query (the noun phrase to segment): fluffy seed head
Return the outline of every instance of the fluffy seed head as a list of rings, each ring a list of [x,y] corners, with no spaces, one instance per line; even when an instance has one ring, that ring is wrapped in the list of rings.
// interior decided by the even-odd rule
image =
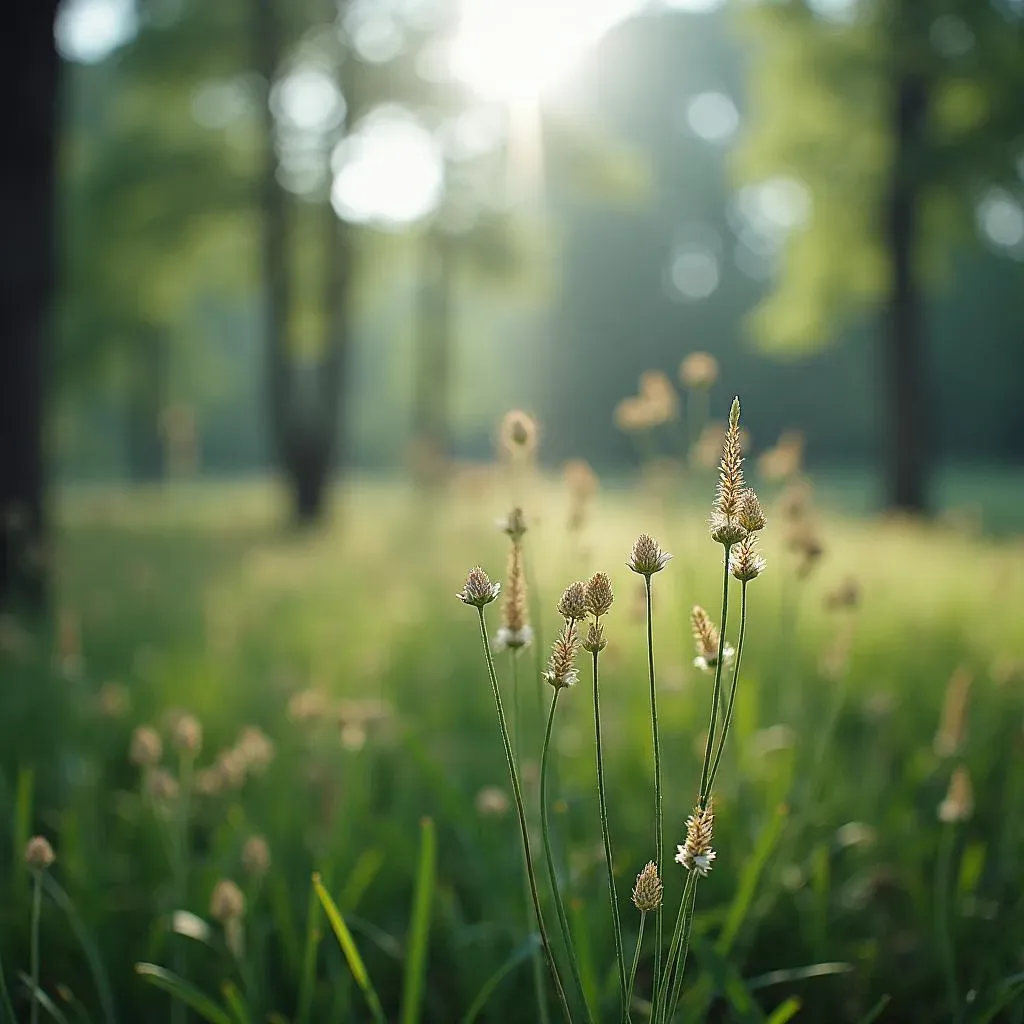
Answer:
[[[604,650],[607,645],[607,641],[604,634],[603,627],[599,621],[595,620],[589,624],[587,635],[582,644],[583,648],[590,654],[599,653]]]
[[[766,522],[765,514],[754,490],[747,487],[741,494],[739,503],[738,518],[741,526],[747,531],[751,533],[759,531],[765,528]]]
[[[600,572],[594,574],[586,583],[586,598],[587,612],[596,617],[600,617],[609,611],[614,599],[613,593],[609,577],[605,574]]]
[[[632,894],[632,899],[637,909],[644,913],[655,911],[661,906],[663,898],[663,885],[654,862],[648,862],[638,875]]]
[[[695,871],[704,878],[709,874],[716,854],[711,845],[713,836],[713,807],[710,800],[706,807],[697,806],[686,822],[686,836],[685,843],[677,846],[676,862],[682,864],[687,871]]]
[[[222,879],[217,882],[211,895],[210,906],[210,913],[212,918],[222,924],[227,924],[238,921],[244,916],[246,908],[246,901],[243,893],[236,883],[229,879]]]
[[[727,538],[737,529],[746,532],[739,520],[741,497],[744,490],[742,444],[739,427],[740,407],[738,398],[734,398],[730,411],[728,428],[725,435],[719,467],[719,476],[712,516],[711,527],[713,539],[720,543],[726,544],[743,539],[741,534],[731,541]],[[718,532],[721,538],[714,535]]]
[[[620,401],[616,406],[614,412],[614,422],[619,429],[628,433],[639,432],[653,428],[660,423],[659,412],[647,399],[641,396],[628,396]]]
[[[766,564],[765,558],[756,550],[756,539],[753,534],[748,534],[739,544],[730,551],[729,564],[731,574],[739,581],[748,582],[756,578],[764,571]]]
[[[529,457],[537,449],[537,423],[529,414],[521,410],[512,410],[505,414],[501,423],[499,434],[502,446],[507,453],[513,457],[520,458]]]
[[[486,572],[479,565],[469,571],[463,590],[455,595],[466,604],[482,608],[496,599],[501,588],[500,583],[492,583]]]
[[[38,872],[46,870],[54,863],[55,855],[51,845],[45,837],[37,835],[29,839],[25,847],[24,854],[25,862],[31,870]]]
[[[696,388],[709,387],[716,381],[719,371],[718,361],[707,352],[698,351],[690,354],[681,362],[679,369],[680,380],[687,388]]]
[[[175,749],[180,753],[193,757],[199,753],[202,745],[202,726],[196,717],[187,713],[183,713],[174,717],[171,729],[171,742]]]
[[[502,626],[512,635],[519,636],[528,626],[528,610],[526,598],[526,582],[520,545],[514,539],[509,553],[505,593],[502,605]]]
[[[948,823],[962,822],[968,820],[973,813],[974,805],[973,787],[971,781],[970,775],[966,766],[960,765],[955,770],[951,778],[946,796],[938,808],[938,816],[941,821]]]
[[[512,539],[513,543],[518,543],[527,531],[527,527],[525,517],[521,508],[515,506],[506,517],[498,520],[498,527]]]
[[[649,535],[645,533],[639,536],[633,545],[627,565],[634,572],[649,578],[653,574],[663,569],[672,556],[662,551],[658,543]]]
[[[738,517],[731,517],[725,516],[716,511],[713,511],[708,523],[711,538],[717,543],[727,546],[731,546],[741,541],[747,536],[747,532],[739,521]]]
[[[148,767],[158,764],[162,758],[163,752],[163,743],[159,734],[152,727],[144,725],[136,728],[133,732],[130,743],[129,757],[132,763],[141,767]]]
[[[585,619],[588,613],[586,586],[583,582],[579,581],[571,584],[565,589],[557,607],[558,612],[565,620],[579,621]]]
[[[715,668],[719,658],[720,633],[704,609],[696,604],[691,611],[691,624],[696,654],[694,665],[703,671]],[[725,643],[722,647],[723,666],[730,664],[735,652],[731,645]]]
[[[651,418],[658,424],[667,422],[676,418],[678,414],[679,399],[675,389],[666,374],[658,370],[647,370],[640,377],[639,397],[647,404]]]
[[[241,860],[244,871],[250,878],[262,878],[267,872],[271,865],[271,853],[266,839],[261,835],[253,835],[248,838],[243,846],[241,853]]]
[[[556,689],[569,687],[575,684],[578,678],[578,672],[575,666],[575,661],[579,645],[579,640],[575,621],[569,620],[563,627],[553,644],[547,670],[542,678]]]

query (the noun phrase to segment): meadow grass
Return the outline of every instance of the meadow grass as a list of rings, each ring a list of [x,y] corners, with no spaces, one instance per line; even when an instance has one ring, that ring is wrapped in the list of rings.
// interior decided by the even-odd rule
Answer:
[[[525,911],[517,826],[475,619],[453,596],[473,564],[501,579],[508,541],[492,524],[515,503],[502,473],[464,473],[442,498],[380,481],[353,487],[334,506],[334,527],[301,535],[282,532],[274,492],[254,487],[192,486],[136,494],[98,487],[62,498],[56,564],[58,617],[52,629],[32,633],[5,622],[0,657],[0,957],[17,1020],[26,1019],[33,884],[21,851],[31,833],[49,836],[58,858],[44,878],[39,988],[66,1019],[133,1022],[171,1019],[171,998],[134,972],[137,962],[172,968],[232,1022],[404,1020],[536,1021],[529,963],[537,943]],[[823,517],[824,554],[801,581],[773,523],[768,500],[767,573],[752,585],[741,688],[715,791],[715,870],[700,886],[678,1019],[774,1019],[862,1021],[885,1002],[880,1020],[1024,1020],[1021,893],[1024,789],[1024,546],[911,523]],[[691,606],[717,609],[723,558],[703,525],[711,487],[705,478],[681,495],[637,487],[600,494],[581,529],[567,530],[568,500],[559,484],[529,476],[513,496],[526,510],[534,626],[550,640],[560,623],[554,606],[566,583],[604,570],[617,590],[600,665],[603,753],[625,949],[633,950],[640,917],[626,899],[636,875],[655,854],[644,582],[624,566],[636,533],[649,530],[675,558],[656,578],[654,612],[666,844],[680,843],[698,792],[712,680],[692,666]],[[615,1020],[620,996],[594,772],[593,707],[584,684],[561,695],[550,785],[551,837],[588,1003],[600,1020]],[[204,731],[194,779],[252,725],[273,742],[273,760],[238,787],[191,796],[186,870],[175,869],[172,821],[128,753],[134,728],[151,723],[167,739],[172,708],[196,715]],[[535,809],[543,720],[534,687],[547,650],[521,653],[523,789]],[[949,678],[958,670],[972,678],[953,748],[935,745]],[[238,935],[211,915],[210,897],[221,878],[236,881],[247,904]],[[310,885],[317,871],[381,1006],[379,1012],[332,932],[338,925]],[[946,824],[937,816],[956,766],[963,764],[973,780],[973,804]],[[824,597],[850,575],[862,593],[858,608],[825,611]],[[265,836],[271,864],[246,872],[242,850],[253,835]],[[665,905],[677,906],[686,872],[665,858]],[[635,990],[650,993],[653,923],[649,920]],[[512,679],[497,659],[507,704]]]

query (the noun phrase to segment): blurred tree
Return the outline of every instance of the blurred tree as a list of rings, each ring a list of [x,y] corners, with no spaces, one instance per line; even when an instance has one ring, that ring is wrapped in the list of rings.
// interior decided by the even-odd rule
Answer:
[[[788,240],[778,286],[757,309],[754,322],[758,338],[768,349],[804,353],[826,343],[842,316],[863,305],[881,304],[883,323],[879,334],[886,415],[883,442],[887,504],[919,512],[928,506],[929,445],[933,432],[929,404],[928,341],[922,293],[924,274],[940,272],[953,243],[968,232],[986,191],[1002,186],[1019,190],[1024,109],[1018,101],[1024,84],[1024,8],[1001,0],[849,0],[840,4],[785,0],[759,4],[749,14],[755,59],[750,91],[753,127],[740,154],[739,171],[748,182],[781,181],[794,196],[808,195],[811,211]]]
[[[44,434],[45,385],[50,359],[50,315],[54,288],[55,198],[59,64],[53,37],[57,0],[35,0],[8,10],[0,48],[0,84],[8,100],[6,129],[11,146],[0,174],[0,223],[4,224],[0,244],[0,300],[4,337],[0,368],[0,609],[19,600],[38,607],[45,599]]]

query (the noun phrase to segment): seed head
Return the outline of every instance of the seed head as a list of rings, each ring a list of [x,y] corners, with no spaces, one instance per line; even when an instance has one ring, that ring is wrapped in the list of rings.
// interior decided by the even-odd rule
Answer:
[[[833,611],[856,608],[860,601],[860,587],[856,579],[851,576],[847,576],[837,585],[824,596],[823,605],[826,610]]]
[[[611,583],[607,575],[599,572],[594,574],[586,583],[586,599],[587,611],[597,619],[609,611],[614,599]]]
[[[558,613],[565,619],[573,621],[580,621],[586,618],[588,613],[586,586],[582,581],[571,583],[565,590],[557,606]]]
[[[463,590],[455,595],[466,604],[482,608],[496,599],[501,588],[501,583],[492,583],[484,570],[478,566],[469,571]]]
[[[136,728],[131,736],[129,756],[131,762],[137,766],[144,767],[149,767],[159,763],[163,754],[163,743],[159,734],[152,727],[144,725]]]
[[[25,847],[24,854],[25,863],[32,871],[39,872],[45,871],[54,863],[55,855],[51,845],[45,837],[37,835],[29,839]]]
[[[713,834],[713,807],[710,800],[706,807],[697,806],[686,822],[686,836],[685,843],[677,846],[676,861],[689,871],[695,871],[701,876],[706,878],[717,855],[711,845]]]
[[[654,862],[648,862],[638,875],[632,894],[634,905],[643,913],[655,911],[661,906],[663,898],[663,885]]]
[[[145,788],[150,797],[158,804],[166,804],[176,799],[179,794],[179,782],[169,772],[162,768],[156,767],[148,770],[145,777]]]
[[[500,438],[502,446],[507,453],[514,458],[527,458],[535,452],[537,445],[537,428],[536,421],[528,414],[521,410],[512,410],[505,414],[500,427]]]
[[[639,432],[653,428],[661,422],[658,416],[658,410],[643,396],[628,396],[620,401],[616,406],[614,412],[614,420],[617,427],[626,433]]]
[[[513,543],[518,543],[527,531],[527,527],[525,517],[521,508],[515,506],[506,517],[499,519],[497,523],[498,527],[512,539]]]
[[[210,906],[210,914],[213,919],[224,925],[240,920],[245,915],[246,905],[245,897],[238,885],[229,879],[221,879],[216,884],[211,895]]]
[[[775,446],[765,451],[758,459],[758,470],[763,479],[776,482],[792,478],[800,471],[804,444],[804,436],[797,431],[785,431],[780,437]]]
[[[765,514],[754,490],[747,487],[741,494],[739,506],[738,517],[740,525],[749,533],[757,532],[765,528],[766,522]]]
[[[199,753],[202,745],[202,727],[199,721],[192,714],[182,713],[173,720],[171,731],[171,742],[175,749],[180,753],[193,757]]]
[[[261,835],[253,835],[248,838],[243,846],[241,853],[241,860],[244,871],[250,878],[262,878],[267,872],[271,865],[271,853],[266,839]]]
[[[475,806],[477,813],[483,817],[500,817],[507,813],[509,806],[509,799],[507,793],[502,789],[492,786],[487,786],[478,791],[475,800]]]
[[[704,609],[696,604],[691,611],[691,623],[696,653],[693,665],[704,671],[715,668],[718,661],[720,641],[720,633]],[[734,656],[734,649],[726,642],[722,652],[724,665],[728,665]]]
[[[649,414],[655,425],[667,422],[676,418],[678,414],[679,399],[674,387],[666,374],[658,370],[647,370],[640,377],[639,397],[647,404]]]
[[[707,352],[697,351],[684,358],[679,367],[679,376],[682,383],[688,388],[694,389],[710,387],[718,377],[719,369],[717,360]]]
[[[730,411],[728,428],[725,435],[719,467],[719,477],[710,525],[713,539],[726,545],[741,540],[746,531],[739,520],[742,493],[744,489],[742,444],[739,427],[740,407],[738,398],[734,398]]]
[[[633,546],[627,566],[633,571],[648,578],[655,573],[663,569],[672,556],[662,551],[658,543],[649,535],[645,533],[639,536]]]
[[[967,704],[973,677],[966,667],[960,666],[954,671],[947,684],[945,692],[940,725],[933,744],[936,754],[941,757],[949,757],[956,753],[964,738],[967,715]]]
[[[600,622],[596,620],[590,623],[586,637],[582,644],[584,650],[592,654],[599,653],[604,650],[607,645],[607,641],[604,635],[603,627]]]
[[[502,605],[502,623],[495,637],[494,650],[516,649],[526,646],[532,641],[532,630],[528,622],[528,607],[526,599],[526,580],[523,568],[521,547],[514,537],[509,556],[506,585]]]
[[[275,751],[274,743],[262,730],[255,726],[249,725],[242,729],[235,744],[234,750],[245,765],[246,770],[254,774],[260,774],[268,768],[274,757]]]
[[[575,666],[575,660],[579,645],[579,641],[575,621],[569,620],[563,627],[553,644],[547,670],[542,678],[556,689],[569,687],[575,684],[578,678],[578,672]]]
[[[973,813],[974,805],[973,789],[968,769],[963,764],[955,769],[951,778],[946,796],[938,808],[938,816],[941,821],[948,823],[962,822],[968,820]]]
[[[731,549],[729,559],[730,572],[736,579],[745,582],[755,579],[764,571],[766,564],[764,557],[756,550],[756,537],[752,534],[748,534],[737,546]]]

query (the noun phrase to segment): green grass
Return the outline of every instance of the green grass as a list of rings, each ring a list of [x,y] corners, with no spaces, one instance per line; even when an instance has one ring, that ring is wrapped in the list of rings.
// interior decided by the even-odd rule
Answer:
[[[389,1020],[536,1021],[515,814],[479,814],[475,797],[485,787],[510,788],[473,611],[454,599],[471,564],[502,576],[507,540],[492,524],[513,503],[508,480],[480,474],[433,501],[388,482],[364,483],[336,502],[331,529],[299,536],[279,531],[280,500],[264,486],[193,486],[133,494],[100,488],[65,493],[60,502],[56,592],[64,626],[25,634],[5,624],[0,666],[0,955],[16,1012],[26,1016],[30,887],[19,857],[27,828],[53,840],[63,901],[48,893],[43,906],[41,987],[70,1021],[81,1005],[93,1022],[170,1020],[170,997],[134,972],[137,962],[169,968],[231,1021],[371,1021],[371,1008],[309,886],[320,872]],[[977,803],[971,819],[953,829],[947,923],[964,1020],[1022,1020],[1024,714],[1024,546],[1010,534],[990,541],[959,528],[832,517],[824,519],[826,554],[805,583],[796,581],[772,519],[765,537],[768,573],[750,585],[750,616],[737,714],[716,787],[716,868],[701,885],[682,1002],[687,1019],[785,1020],[827,1022],[878,1020],[951,1020],[935,895],[942,828],[936,815],[955,763],[969,765]],[[676,557],[655,581],[655,627],[668,843],[677,842],[697,792],[711,681],[693,668],[687,614],[695,602],[717,615],[722,555],[703,530],[705,480],[680,508],[621,487],[599,498],[581,538],[566,536],[567,501],[557,485],[518,483],[531,526],[525,542],[545,639],[558,625],[553,605],[566,582],[603,569],[617,586],[602,663],[602,710],[610,819],[622,897],[654,850],[649,706],[640,581],[623,566],[636,533],[647,529]],[[560,699],[551,828],[584,977],[592,978],[604,1021],[616,1020],[616,972],[600,838],[587,666],[581,684]],[[251,723],[274,740],[274,762],[237,791],[192,800],[186,899],[176,907],[163,823],[140,793],[140,773],[126,757],[134,726],[162,723],[169,708],[191,710],[204,724],[203,769]],[[932,749],[947,679],[962,664],[973,674],[966,741],[959,756],[943,760]],[[207,913],[214,884],[233,877],[249,898],[241,957]],[[311,688],[347,702],[344,720],[297,721],[287,713],[294,694]],[[535,665],[546,649],[522,656],[527,762],[540,758]],[[861,582],[863,606],[849,618],[822,610],[822,595],[849,573]],[[252,833],[266,835],[274,862],[263,880],[245,878],[239,852]],[[127,689],[130,706],[119,716],[101,708],[100,688],[114,681]],[[210,922],[192,938],[170,929],[173,911],[186,910]],[[845,663],[825,671],[822,658],[849,626],[853,639]],[[666,901],[672,916],[682,890],[683,870],[666,858]],[[636,991],[649,992],[653,928],[649,921]],[[631,951],[639,917],[623,899],[624,945]],[[526,770],[527,798],[536,813],[536,773]],[[430,867],[424,868],[425,818],[432,820]],[[497,659],[503,688],[512,686],[506,658]]]

